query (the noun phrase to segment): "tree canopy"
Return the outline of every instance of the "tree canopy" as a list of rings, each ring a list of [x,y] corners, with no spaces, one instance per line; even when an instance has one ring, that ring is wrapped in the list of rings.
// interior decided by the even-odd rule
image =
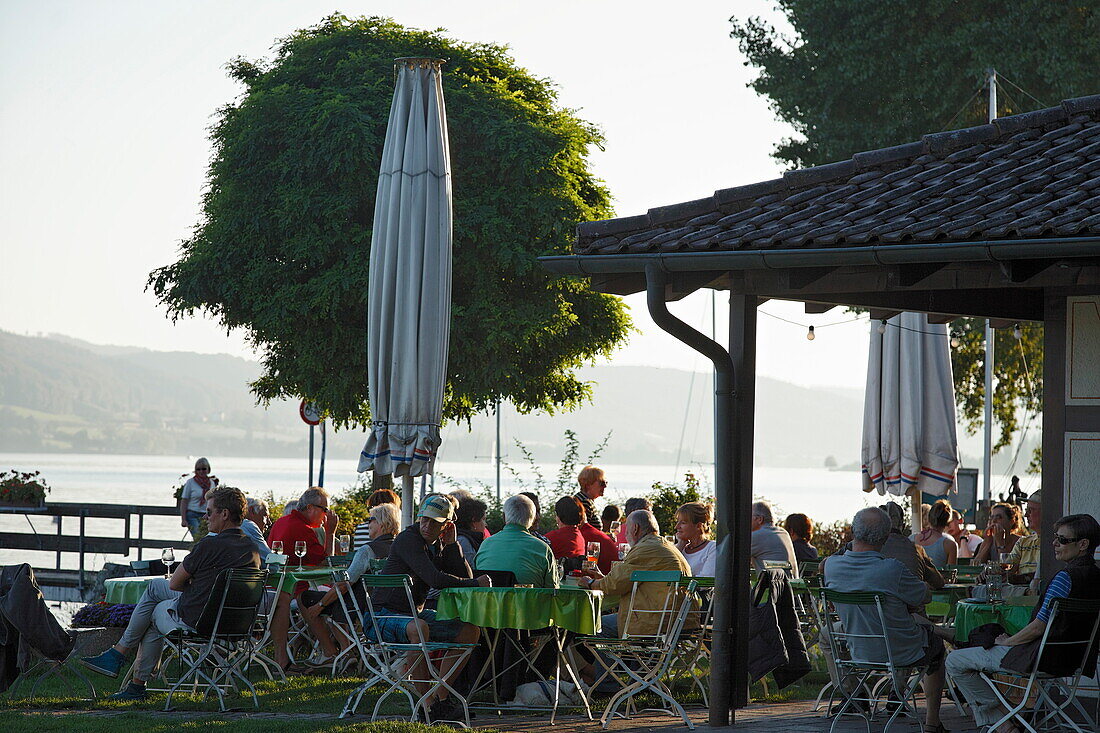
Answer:
[[[1100,7],[1094,2],[1058,3],[1036,0],[1012,2],[937,0],[915,3],[905,0],[776,0],[795,34],[789,38],[761,18],[731,19],[733,36],[750,64],[761,72],[749,86],[768,98],[777,116],[792,125],[799,136],[781,141],[773,155],[796,168],[849,159],[855,153],[919,140],[925,134],[986,123],[988,102],[983,86],[987,68],[999,72],[997,116],[1016,114],[1058,104],[1063,99],[1097,93],[1096,70],[1100,62]],[[994,365],[997,386],[994,401],[995,419],[1002,428],[995,447],[1004,447],[1019,427],[1018,408],[1036,411],[1042,407],[1042,328],[1024,324],[1019,341],[1010,330],[997,332]],[[972,433],[981,425],[984,400],[984,335],[980,321],[965,319],[953,325],[960,344],[953,351],[956,397],[964,423]]]
[[[605,218],[612,214],[608,190],[588,170],[587,153],[603,139],[594,127],[558,105],[554,85],[518,66],[502,45],[459,43],[438,31],[411,30],[381,17],[351,19],[334,15],[279,42],[270,63],[237,59],[227,65],[230,76],[245,85],[241,98],[219,110],[210,132],[214,148],[200,219],[176,262],[151,272],[149,286],[174,319],[207,312],[228,329],[243,329],[262,356],[264,372],[251,388],[260,400],[303,396],[319,403],[338,424],[363,424],[369,417],[366,359],[366,297],[374,196],[394,83],[393,60],[398,57],[423,56],[445,59],[444,80],[452,158],[454,241],[451,342],[444,417],[464,419],[504,398],[523,411],[570,408],[588,397],[590,388],[575,377],[574,368],[611,350],[631,329],[621,300],[592,291],[583,281],[550,276],[535,261],[537,255],[568,252],[578,221]]]

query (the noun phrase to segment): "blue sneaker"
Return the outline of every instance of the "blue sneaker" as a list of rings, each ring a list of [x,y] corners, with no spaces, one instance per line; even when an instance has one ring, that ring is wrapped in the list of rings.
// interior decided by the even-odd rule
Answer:
[[[125,701],[139,701],[147,699],[147,692],[144,684],[140,685],[130,682],[125,689],[108,696],[108,700]]]
[[[122,665],[126,658],[118,651],[111,647],[97,656],[91,657],[84,657],[80,659],[81,664],[94,671],[112,678],[117,678]]]

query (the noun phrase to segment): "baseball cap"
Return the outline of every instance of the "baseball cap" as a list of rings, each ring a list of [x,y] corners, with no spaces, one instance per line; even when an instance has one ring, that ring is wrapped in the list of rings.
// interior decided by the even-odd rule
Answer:
[[[433,495],[426,498],[424,502],[422,503],[418,514],[418,518],[426,517],[439,522],[445,522],[453,519],[453,503],[446,497],[439,495]]]

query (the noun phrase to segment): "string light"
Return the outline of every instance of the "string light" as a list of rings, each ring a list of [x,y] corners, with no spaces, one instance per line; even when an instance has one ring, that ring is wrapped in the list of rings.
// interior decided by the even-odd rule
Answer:
[[[1013,336],[1017,341],[1021,340],[1023,335],[1022,330],[1019,324],[1016,324],[1013,331]]]
[[[960,339],[956,333],[952,332],[950,340],[950,344],[952,348],[958,348],[960,344]]]
[[[884,318],[877,327],[877,332],[880,334],[885,334],[887,326],[887,322]]]
[[[815,339],[815,329],[813,325],[808,326],[808,331],[806,335],[807,340],[812,341]]]

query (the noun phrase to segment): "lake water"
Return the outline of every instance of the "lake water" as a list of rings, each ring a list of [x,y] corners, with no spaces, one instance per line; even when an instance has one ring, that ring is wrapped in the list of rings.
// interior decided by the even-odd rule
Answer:
[[[24,454],[0,453],[0,469],[39,470],[52,490],[48,498],[52,501],[173,506],[172,493],[180,475],[192,468],[195,457],[85,454]],[[820,523],[850,517],[861,507],[882,502],[878,496],[861,492],[859,472],[821,469],[757,467],[754,473],[754,496],[772,501],[779,516],[802,511]],[[277,498],[286,500],[297,496],[308,484],[308,463],[300,458],[210,457],[214,473],[222,482],[254,495],[266,495],[269,491]],[[609,481],[606,499],[621,504],[626,498],[646,494],[654,481],[671,482],[675,477],[674,466],[601,464]],[[495,486],[495,466],[488,462],[437,464],[436,488],[444,492],[455,488],[441,476],[460,483]],[[357,481],[357,460],[329,459],[326,463],[325,487],[337,495]],[[0,516],[0,531],[27,531],[31,528],[40,533],[56,533],[52,517]],[[185,533],[178,520],[170,517],[149,517],[146,521],[146,537],[179,539]],[[0,550],[0,565],[26,561],[40,567],[53,565],[54,555],[47,553]],[[88,520],[87,531],[90,535],[111,536],[121,532],[121,520]],[[713,491],[713,466],[689,467],[701,479],[705,494]],[[521,489],[519,479],[502,470],[502,493],[506,496]],[[88,558],[87,567],[98,568],[105,561],[119,562],[127,558],[97,556]],[[558,467],[555,463],[539,467],[552,488]],[[536,479],[530,467],[515,466],[529,489]],[[64,565],[75,568],[76,555],[66,555]],[[67,535],[70,521],[75,533],[78,523],[70,519],[63,525]]]

